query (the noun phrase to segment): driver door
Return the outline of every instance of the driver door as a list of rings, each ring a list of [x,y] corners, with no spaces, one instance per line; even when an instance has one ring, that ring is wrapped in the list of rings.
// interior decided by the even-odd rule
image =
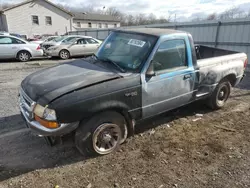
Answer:
[[[190,54],[187,53],[186,42],[189,42],[182,39],[176,39],[172,40],[167,40],[161,43],[151,63],[153,67],[155,74],[154,76],[146,76],[142,84],[142,108],[143,118],[147,118],[178,107],[188,103],[192,100],[194,90],[195,74],[194,69],[192,65],[192,59],[187,58]]]

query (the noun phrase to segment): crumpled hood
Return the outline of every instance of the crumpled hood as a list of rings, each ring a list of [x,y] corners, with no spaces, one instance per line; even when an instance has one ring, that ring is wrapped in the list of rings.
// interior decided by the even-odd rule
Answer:
[[[21,84],[21,86],[24,91],[32,100],[37,101],[42,105],[41,103],[47,104],[53,100],[69,92],[92,85],[102,82],[122,77],[110,70],[100,67],[96,65],[80,59],[72,62],[63,64],[53,67],[42,70],[34,73],[25,78]]]

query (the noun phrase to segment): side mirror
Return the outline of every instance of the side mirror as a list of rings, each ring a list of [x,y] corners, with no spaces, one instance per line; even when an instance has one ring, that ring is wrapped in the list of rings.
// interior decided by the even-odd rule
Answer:
[[[156,74],[154,70],[154,61],[152,60],[148,69],[146,73],[147,78],[148,77],[152,77],[157,75]]]

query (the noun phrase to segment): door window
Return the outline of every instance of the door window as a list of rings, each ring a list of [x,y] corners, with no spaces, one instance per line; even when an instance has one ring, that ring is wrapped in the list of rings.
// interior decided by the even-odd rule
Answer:
[[[82,45],[82,44],[86,44],[87,42],[86,43],[85,39],[79,39],[77,42],[77,44]]]
[[[185,67],[187,67],[186,54],[186,48],[185,41],[180,39],[175,39],[177,40],[169,40],[161,43],[153,59],[154,66],[154,70],[156,71],[160,71],[178,68]]]
[[[12,44],[12,39],[9,37],[0,37],[0,44]]]
[[[95,40],[91,38],[86,38],[86,41],[90,44],[96,44],[99,43]]]

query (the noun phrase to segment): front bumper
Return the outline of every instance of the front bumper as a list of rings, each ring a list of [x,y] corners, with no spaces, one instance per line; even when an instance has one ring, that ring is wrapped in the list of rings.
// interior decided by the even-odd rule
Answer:
[[[76,129],[79,125],[79,122],[69,123],[61,123],[59,128],[54,129],[50,129],[43,126],[38,122],[34,120],[34,116],[33,111],[36,103],[34,102],[21,90],[20,92],[19,105],[19,106],[21,113],[22,116],[26,122],[28,128],[30,128],[33,133],[40,136],[62,136],[71,132]]]
[[[44,54],[45,52],[46,56],[50,56],[57,57],[59,56],[59,52],[55,50],[44,50]]]

